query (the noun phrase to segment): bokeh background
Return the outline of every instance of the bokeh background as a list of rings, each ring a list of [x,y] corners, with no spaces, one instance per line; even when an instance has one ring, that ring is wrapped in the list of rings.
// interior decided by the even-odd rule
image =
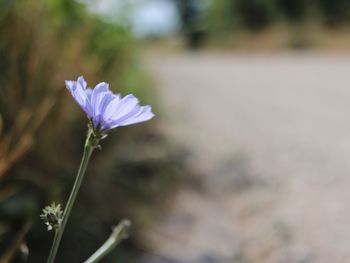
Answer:
[[[46,262],[52,237],[38,217],[42,208],[53,201],[65,204],[72,186],[81,156],[86,130],[86,118],[65,89],[64,82],[83,75],[91,86],[103,81],[108,82],[115,92],[135,94],[143,104],[152,104],[156,117],[152,121],[116,130],[102,142],[102,150],[94,153],[58,253],[57,262],[83,262],[104,242],[119,219],[130,218],[133,224],[130,237],[101,262],[184,263],[269,263],[350,262],[349,164],[350,148],[350,88],[350,0],[111,0],[0,0],[0,263],[15,262]]]

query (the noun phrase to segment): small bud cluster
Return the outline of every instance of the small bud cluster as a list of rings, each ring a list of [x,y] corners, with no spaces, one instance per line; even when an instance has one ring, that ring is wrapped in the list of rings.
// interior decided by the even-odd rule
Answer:
[[[50,231],[54,229],[57,230],[60,228],[63,217],[63,211],[61,206],[62,205],[53,203],[49,206],[47,206],[43,209],[43,213],[40,216],[41,218],[47,226],[47,230]]]

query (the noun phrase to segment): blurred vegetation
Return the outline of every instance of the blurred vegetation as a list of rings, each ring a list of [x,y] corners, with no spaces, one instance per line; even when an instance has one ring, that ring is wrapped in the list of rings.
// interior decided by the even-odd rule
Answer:
[[[205,30],[205,26],[203,18],[205,13],[202,3],[198,1],[189,0],[191,1],[183,0],[173,0],[176,6],[182,22],[182,32],[185,36],[187,47],[192,48],[190,49],[195,49],[200,47],[203,41]]]
[[[292,23],[301,23],[306,20],[312,20],[325,26],[332,26],[350,24],[350,0],[344,0],[335,1],[331,0],[313,0],[309,1],[297,0],[219,0],[215,1],[210,1],[208,20],[212,31],[220,33],[242,29],[257,30],[265,28],[273,23],[283,22]]]
[[[139,66],[135,52],[135,44],[127,29],[121,25],[111,24],[87,12],[83,5],[71,0],[0,0],[0,233],[0,262],[45,262],[53,235],[47,232],[39,217],[42,208],[53,201],[65,203],[72,186],[81,155],[86,131],[86,119],[64,87],[64,80],[75,79],[82,73],[90,85],[103,81],[109,82],[114,90],[123,94],[132,92],[140,98],[143,104],[155,104],[155,91],[149,88],[147,77]],[[139,247],[143,247],[142,232],[152,221],[176,187],[179,177],[183,172],[182,161],[178,149],[172,147],[157,129],[156,122],[152,122],[119,129],[102,142],[103,150],[95,152],[88,168],[85,180],[66,230],[57,258],[57,262],[82,262],[108,238],[112,226],[125,216],[133,220],[133,236],[103,262],[115,262],[116,257],[121,262],[134,262]]]
[[[249,42],[254,42],[263,47],[269,45],[273,47],[272,43],[277,47],[285,45],[288,47],[300,48],[307,47],[313,44],[312,42],[317,42],[325,40],[329,42],[334,38],[333,33],[339,31],[338,34],[344,36],[345,28],[350,28],[350,0],[312,0],[308,1],[300,0],[187,0],[173,0],[177,3],[182,3],[179,9],[182,19],[185,35],[187,42],[198,40],[198,32],[201,33],[201,42],[206,39],[212,40],[210,42],[235,43],[238,48],[241,41],[244,46],[249,46]],[[346,44],[349,42],[347,38],[342,38],[337,36],[333,42],[339,40]],[[195,46],[200,46],[197,42]],[[339,43],[335,43],[335,46],[339,45]]]

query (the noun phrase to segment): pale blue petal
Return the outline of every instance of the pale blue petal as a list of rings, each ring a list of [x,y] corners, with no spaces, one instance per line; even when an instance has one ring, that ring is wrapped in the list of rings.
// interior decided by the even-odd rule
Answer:
[[[99,125],[98,124],[102,125],[103,115],[103,114],[105,111],[110,102],[113,100],[114,96],[111,92],[101,92],[99,93],[93,93],[91,100],[91,104],[93,109],[93,120],[95,125]]]
[[[93,89],[88,88],[86,82],[83,77],[79,77],[77,81],[66,81],[67,88],[71,93],[73,97],[79,105],[93,122],[94,128],[107,131],[108,130],[120,126],[124,126],[146,121],[152,118],[154,115],[151,110],[151,106],[140,106],[137,98],[131,94],[122,98],[118,95],[113,94],[109,89],[108,83],[101,82]]]
[[[76,82],[72,81],[67,81],[66,79],[65,83],[68,90],[72,92],[72,91],[74,88],[74,83]]]
[[[105,96],[109,95],[107,94],[113,94],[109,91],[108,84],[103,82],[96,85],[91,94],[90,99],[93,110],[93,114],[96,116],[101,114],[102,110],[101,105],[102,107],[102,103],[104,100]]]
[[[91,100],[92,90],[91,88],[87,88],[86,91],[86,93],[88,97],[89,101]]]
[[[106,121],[110,119],[116,112],[120,103],[120,95],[114,95],[113,93],[113,97],[112,100],[111,100],[103,113],[103,117]]]
[[[87,84],[83,76],[80,76],[79,78],[78,76],[77,83],[81,88],[85,90],[87,85]]]
[[[130,94],[121,99],[121,100],[119,104],[111,118],[114,121],[119,119],[123,117],[133,111],[137,107],[139,102],[137,98],[131,94]]]
[[[86,93],[86,91],[84,87],[80,84],[78,82],[72,81],[66,81],[66,86],[68,90],[70,90],[71,93],[73,97],[79,105],[85,112],[90,118],[92,115],[92,111],[91,107],[90,102]]]
[[[110,126],[113,128],[120,126],[120,122],[121,123],[126,120],[136,115],[140,112],[140,107],[141,106],[137,105],[132,110],[128,112],[124,115],[117,119],[114,119],[110,121]]]
[[[142,122],[147,121],[151,119],[155,116],[152,112],[150,106],[141,106],[139,112],[132,116],[124,120],[119,123],[119,126],[124,126]]]
[[[103,82],[102,82],[98,84],[97,84],[93,90],[94,93],[96,94],[102,92],[108,92],[109,90],[109,85],[107,83]]]

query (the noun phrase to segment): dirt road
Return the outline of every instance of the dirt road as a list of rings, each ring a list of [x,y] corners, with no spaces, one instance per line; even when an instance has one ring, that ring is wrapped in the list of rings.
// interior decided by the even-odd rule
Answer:
[[[174,140],[187,146],[192,155],[190,162],[203,182],[203,189],[197,190],[189,187],[180,191],[169,211],[152,230],[149,241],[154,243],[156,253],[165,256],[163,262],[221,262],[259,262],[304,263],[308,262],[335,263],[350,262],[350,56],[310,54],[241,55],[225,54],[198,54],[187,54],[147,56],[145,61],[158,83],[164,106],[164,128]]]

